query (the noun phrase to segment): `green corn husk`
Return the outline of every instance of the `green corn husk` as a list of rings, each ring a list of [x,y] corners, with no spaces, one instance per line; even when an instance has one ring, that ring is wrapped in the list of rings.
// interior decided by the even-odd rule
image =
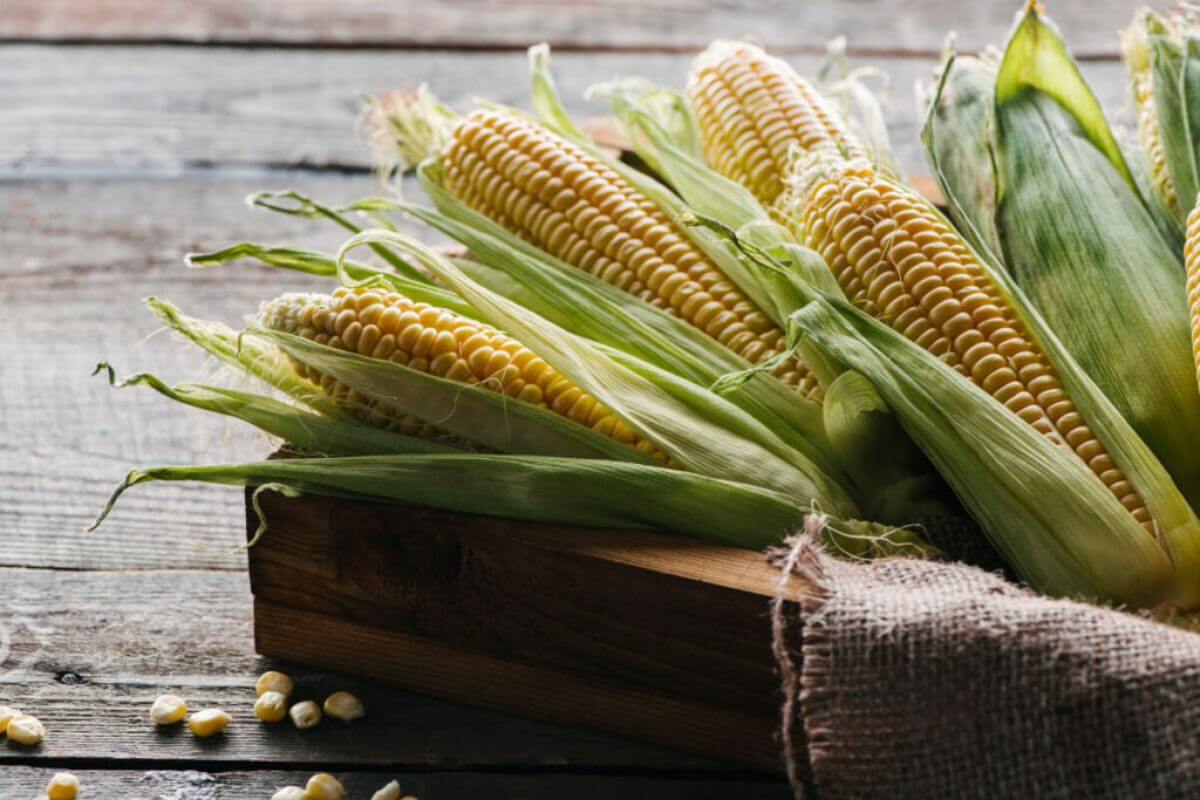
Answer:
[[[1200,462],[1193,443],[1200,440],[1200,400],[1190,356],[1189,322],[1180,260],[1160,232],[1141,197],[1100,108],[1054,29],[1033,9],[1020,18],[997,72],[993,96],[994,136],[987,142],[993,156],[983,164],[982,147],[961,145],[961,140],[979,132],[978,123],[957,123],[979,103],[979,69],[960,70],[953,59],[945,65],[942,85],[932,101],[922,136],[928,158],[955,215],[967,231],[987,231],[987,224],[973,222],[991,217],[1006,268],[1078,362],[1158,456],[1193,505],[1200,508]],[[990,180],[996,188],[993,203],[979,193],[957,193],[957,187]],[[953,149],[959,156],[948,162],[941,157]]]
[[[1191,201],[1200,189],[1200,100],[1200,42],[1195,29],[1180,15],[1166,19],[1149,9],[1140,9],[1122,36],[1122,52],[1130,78],[1133,101],[1138,115],[1138,137],[1141,159],[1149,176],[1157,209],[1169,218],[1176,236],[1181,236]]]
[[[1145,608],[1166,604],[1188,609],[1200,602],[1200,524],[1152,456],[1090,382],[1071,363],[1048,331],[1040,332],[1073,397],[1115,459],[1142,494],[1161,528],[1158,541],[1146,532],[1079,459],[1050,442],[969,381],[912,342],[840,299],[818,299],[792,317],[797,330],[870,379],[908,432],[933,461],[1009,563],[1022,578],[1043,592]]]

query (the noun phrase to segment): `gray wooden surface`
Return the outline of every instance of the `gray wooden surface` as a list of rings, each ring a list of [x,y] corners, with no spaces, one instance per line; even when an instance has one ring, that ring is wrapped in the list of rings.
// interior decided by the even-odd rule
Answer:
[[[374,192],[368,154],[353,133],[358,93],[423,81],[460,109],[476,96],[526,106],[523,46],[544,38],[561,45],[555,69],[573,111],[583,116],[604,112],[580,99],[589,82],[635,72],[678,87],[692,50],[714,36],[749,33],[788,52],[801,70],[813,69],[825,38],[846,32],[859,59],[893,75],[888,115],[896,148],[908,169],[921,169],[911,84],[929,75],[947,28],[957,27],[966,48],[1001,40],[1018,2],[953,3],[946,0],[786,3],[779,0],[731,0],[704,10],[689,2],[458,2],[62,0],[8,0],[0,14],[0,297],[7,324],[0,340],[0,703],[19,706],[47,722],[48,740],[34,751],[0,744],[0,798],[36,798],[54,769],[77,770],[91,798],[260,798],[323,767],[346,777],[354,797],[363,797],[394,776],[420,797],[788,797],[778,781],[610,737],[521,720],[296,669],[307,693],[348,685],[365,697],[371,715],[358,725],[324,727],[308,733],[260,725],[250,717],[253,676],[264,666],[253,652],[244,556],[228,552],[243,538],[240,491],[197,486],[152,486],[130,492],[106,526],[91,535],[81,530],[128,467],[165,462],[199,463],[260,456],[270,445],[253,434],[137,389],[114,391],[89,374],[98,360],[110,360],[122,373],[149,368],[176,380],[209,374],[215,367],[160,332],[140,300],[150,294],[171,298],[190,313],[235,323],[276,292],[317,285],[317,281],[248,266],[222,271],[188,271],[180,256],[246,239],[334,248],[344,235],[328,226],[247,209],[241,198],[257,189],[296,188],[334,202]],[[1084,70],[1115,117],[1127,113],[1114,33],[1133,11],[1129,2],[1055,3],[1051,10],[1087,59]],[[235,723],[221,740],[198,742],[184,732],[155,733],[144,717],[155,693],[169,690],[232,711]]]

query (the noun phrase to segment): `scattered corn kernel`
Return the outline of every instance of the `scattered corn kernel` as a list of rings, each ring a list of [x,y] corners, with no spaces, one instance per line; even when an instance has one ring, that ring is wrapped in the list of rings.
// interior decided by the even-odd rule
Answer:
[[[221,733],[231,720],[231,716],[219,708],[209,708],[191,714],[187,719],[187,723],[192,732],[197,736],[204,738]]]
[[[276,691],[267,691],[259,695],[254,705],[254,711],[257,718],[264,722],[273,723],[281,721],[287,716],[288,708],[288,701],[286,696]]]
[[[51,779],[46,790],[48,800],[75,800],[78,792],[79,782],[75,775],[68,773],[57,773]]]
[[[0,736],[6,735],[7,728],[9,721],[15,717],[20,715],[21,712],[13,708],[5,706],[0,706]]]
[[[303,730],[315,727],[321,721],[322,713],[320,708],[314,701],[308,700],[294,704],[290,709],[288,713],[296,727]]]
[[[187,713],[187,706],[183,699],[175,695],[165,694],[155,699],[150,712],[151,719],[157,725],[170,725],[175,724],[183,720]]]
[[[343,721],[351,721],[363,717],[365,713],[365,708],[362,702],[354,695],[345,691],[338,691],[329,696],[324,702],[323,709],[325,715]]]
[[[268,691],[274,691],[289,697],[294,692],[294,682],[289,676],[281,672],[275,671],[267,671],[258,678],[256,685],[256,694],[260,696]]]
[[[371,800],[400,800],[400,796],[401,788],[397,781],[393,780],[377,791],[372,796]]]
[[[7,727],[7,736],[9,740],[18,744],[29,746],[37,745],[44,739],[45,729],[42,723],[33,716],[22,714],[18,714],[9,720]]]
[[[344,788],[340,782],[328,773],[319,773],[312,776],[308,781],[306,787],[306,800],[342,800],[345,794]]]
[[[271,800],[308,800],[309,796],[303,788],[294,785],[282,787],[273,794]]]

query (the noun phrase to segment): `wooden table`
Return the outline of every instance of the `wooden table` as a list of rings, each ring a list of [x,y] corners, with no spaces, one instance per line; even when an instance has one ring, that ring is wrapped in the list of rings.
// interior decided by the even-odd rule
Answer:
[[[691,53],[714,36],[749,33],[787,53],[801,70],[812,71],[827,37],[848,32],[861,62],[881,67],[894,76],[889,116],[896,148],[907,169],[921,169],[910,86],[930,74],[946,28],[956,27],[965,49],[1002,38],[1017,2],[962,3],[946,0],[860,2],[739,0],[699,13],[691,1],[542,3],[322,1],[7,0],[0,22],[0,303],[6,330],[0,338],[0,701],[38,715],[50,733],[34,751],[0,744],[0,798],[34,798],[57,768],[78,772],[90,798],[263,798],[321,768],[343,775],[353,797],[365,797],[393,776],[421,798],[511,797],[782,798],[790,794],[779,780],[614,738],[522,720],[288,667],[311,695],[346,686],[364,697],[370,717],[352,726],[328,725],[311,732],[257,724],[250,713],[255,675],[267,665],[253,653],[245,555],[230,552],[244,536],[240,491],[200,486],[155,486],[130,492],[106,526],[89,536],[82,529],[129,466],[246,459],[269,451],[263,439],[140,390],[113,391],[88,373],[102,359],[124,373],[148,368],[174,379],[194,378],[212,366],[161,333],[138,299],[151,294],[170,298],[192,313],[234,323],[276,293],[319,283],[255,267],[200,272],[183,269],[181,254],[250,239],[334,248],[344,236],[330,227],[246,209],[241,199],[252,190],[291,187],[334,202],[374,192],[368,154],[354,133],[356,93],[425,82],[459,109],[475,96],[527,106],[523,46],[545,38],[557,46],[556,73],[574,112],[603,113],[579,99],[589,82],[634,72],[679,86]],[[1128,3],[1098,0],[1054,8],[1109,108],[1124,113],[1123,86],[1111,31],[1127,22]],[[154,731],[146,716],[153,697],[168,690],[233,712],[234,724],[219,740],[198,741],[182,730]]]

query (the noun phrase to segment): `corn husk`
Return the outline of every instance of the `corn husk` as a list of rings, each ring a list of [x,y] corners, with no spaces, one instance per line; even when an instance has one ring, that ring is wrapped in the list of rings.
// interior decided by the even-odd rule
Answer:
[[[978,125],[957,122],[979,104],[979,69],[949,61],[941,90],[932,101],[923,136],[927,154],[958,219],[969,232],[987,230],[990,214],[1006,268],[1078,362],[1158,456],[1193,505],[1200,504],[1200,460],[1192,443],[1200,440],[1200,399],[1190,358],[1189,324],[1180,259],[1159,231],[1096,101],[1056,32],[1034,9],[1019,19],[997,72],[993,93],[994,134],[987,143],[993,157],[983,164],[983,148],[958,144],[978,130]],[[989,203],[984,193],[958,193],[959,187],[989,180],[994,180],[995,200]],[[956,149],[959,158],[945,162],[942,154]]]

